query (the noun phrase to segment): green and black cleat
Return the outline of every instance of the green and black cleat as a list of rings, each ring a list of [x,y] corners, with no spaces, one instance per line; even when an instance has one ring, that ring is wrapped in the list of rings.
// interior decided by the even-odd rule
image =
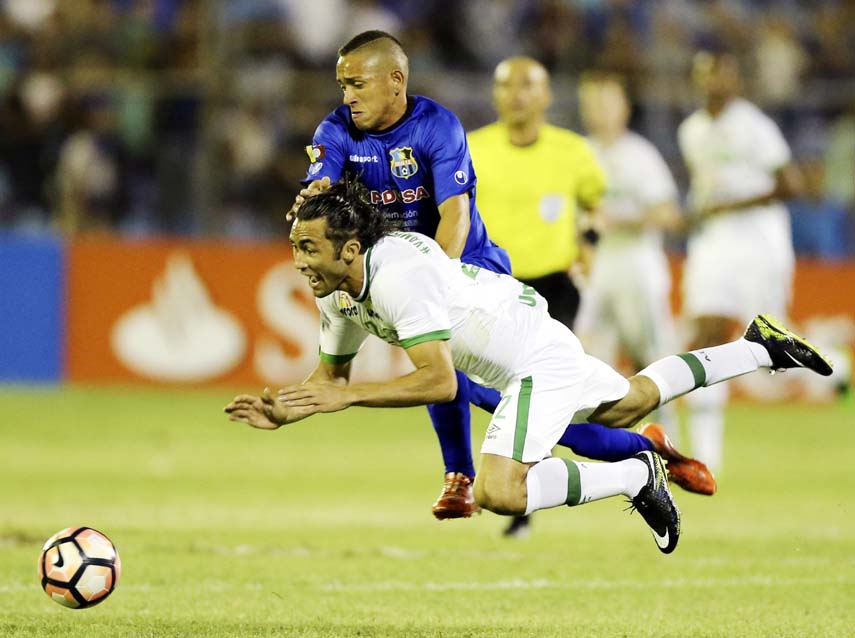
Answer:
[[[673,552],[677,545],[679,539],[681,522],[679,510],[674,501],[668,486],[668,481],[663,461],[659,455],[651,451],[643,451],[631,457],[645,462],[649,473],[647,483],[631,501],[632,509],[637,510],[651,529],[655,541],[660,551],[667,554]]]
[[[832,374],[832,364],[819,350],[804,339],[787,329],[777,320],[769,315],[758,315],[748,326],[744,335],[745,339],[762,345],[769,353],[772,362],[771,371],[779,371],[795,368],[807,368],[823,376],[828,376]]]

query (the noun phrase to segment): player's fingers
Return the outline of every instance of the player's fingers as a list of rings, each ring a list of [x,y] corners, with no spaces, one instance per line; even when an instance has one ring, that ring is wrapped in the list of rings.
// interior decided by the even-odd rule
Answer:
[[[224,408],[225,412],[231,412],[237,409],[250,409],[254,406],[255,402],[253,401],[233,401]]]
[[[229,420],[231,421],[249,423],[249,414],[245,411],[240,410],[232,412],[229,416]]]

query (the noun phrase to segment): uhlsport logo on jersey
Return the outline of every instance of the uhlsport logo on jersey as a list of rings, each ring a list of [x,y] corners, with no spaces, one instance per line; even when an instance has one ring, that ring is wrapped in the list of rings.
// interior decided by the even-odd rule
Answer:
[[[418,169],[418,165],[416,161],[411,147],[402,147],[390,150],[389,152],[391,159],[390,165],[392,174],[396,177],[405,179],[410,177],[417,173]]]

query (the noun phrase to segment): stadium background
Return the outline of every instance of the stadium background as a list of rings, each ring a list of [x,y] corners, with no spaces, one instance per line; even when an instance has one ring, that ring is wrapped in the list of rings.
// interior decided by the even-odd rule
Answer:
[[[855,4],[848,2],[545,0],[387,0],[6,0],[0,4],[0,476],[5,502],[0,514],[0,636],[523,636],[847,636],[855,625],[855,520],[851,506],[854,406],[827,388],[793,390],[791,374],[751,393],[782,404],[738,403],[730,408],[726,467],[713,500],[676,494],[684,513],[684,540],[675,556],[661,559],[636,517],[620,516],[611,502],[542,514],[528,543],[507,545],[497,516],[440,527],[427,511],[439,481],[439,456],[424,410],[347,412],[269,437],[230,426],[218,411],[234,391],[296,380],[312,365],[317,339],[313,307],[291,265],[282,213],[293,201],[314,127],[340,99],[332,71],[337,46],[355,32],[377,27],[400,35],[411,58],[411,91],[437,98],[472,128],[491,121],[491,67],[509,53],[528,52],[551,68],[556,98],[550,119],[577,130],[576,77],[587,68],[607,68],[626,74],[637,105],[632,124],[662,150],[685,194],[686,174],[675,145],[676,124],[695,107],[687,70],[699,46],[727,46],[739,53],[747,68],[747,95],[778,120],[810,182],[809,196],[790,205],[799,255],[793,315],[845,358],[852,348],[855,317]],[[102,528],[118,545],[127,570],[113,599],[83,616],[61,610],[36,590],[34,561],[42,541],[61,527],[80,524]],[[379,378],[406,367],[401,355],[373,342],[359,363],[362,377]],[[679,272],[683,245],[670,245],[675,272]],[[477,442],[486,420],[479,414],[472,432]]]
[[[850,2],[801,2],[451,1],[239,0],[89,0],[74,2],[6,0],[0,18],[0,287],[19,301],[0,311],[5,330],[0,347],[0,379],[20,380],[294,381],[305,369],[314,347],[300,299],[263,301],[260,248],[246,242],[267,242],[267,269],[288,228],[282,219],[308,163],[304,150],[316,125],[340,98],[332,71],[337,45],[360,29],[381,28],[401,35],[411,59],[411,92],[428,94],[456,111],[468,129],[492,121],[491,71],[498,59],[521,51],[544,61],[553,73],[556,100],[550,115],[554,122],[579,130],[575,94],[578,72],[592,67],[625,73],[637,105],[632,124],[662,150],[685,193],[685,171],[674,142],[677,123],[695,107],[688,70],[693,51],[702,46],[723,46],[738,52],[746,67],[746,94],[779,121],[809,182],[808,195],[791,204],[795,243],[801,257],[821,261],[800,270],[794,308],[796,318],[838,316],[832,324],[820,326],[820,341],[852,341],[853,300],[834,291],[855,289],[851,264],[855,249],[855,69],[855,5]],[[211,330],[232,348],[193,370],[173,370],[153,349],[116,355],[118,318],[136,308],[150,308],[161,329],[148,330],[165,358],[200,325],[202,311],[180,303],[182,285],[209,297],[210,317],[220,305],[237,321],[211,319]],[[298,290],[297,280],[282,268],[270,274]],[[196,245],[200,240],[210,265],[201,270]],[[139,342],[147,320],[139,317],[132,332]],[[167,268],[170,254],[186,266]],[[678,267],[682,244],[671,244]],[[252,286],[256,299],[239,295]],[[172,358],[196,357],[189,349]],[[118,268],[127,259],[136,266]]]

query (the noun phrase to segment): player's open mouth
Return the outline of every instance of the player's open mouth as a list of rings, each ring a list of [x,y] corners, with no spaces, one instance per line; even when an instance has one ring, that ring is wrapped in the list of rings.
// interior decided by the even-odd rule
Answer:
[[[310,276],[309,277],[309,282],[308,282],[311,288],[317,288],[321,281],[317,276],[313,275],[312,275]]]

